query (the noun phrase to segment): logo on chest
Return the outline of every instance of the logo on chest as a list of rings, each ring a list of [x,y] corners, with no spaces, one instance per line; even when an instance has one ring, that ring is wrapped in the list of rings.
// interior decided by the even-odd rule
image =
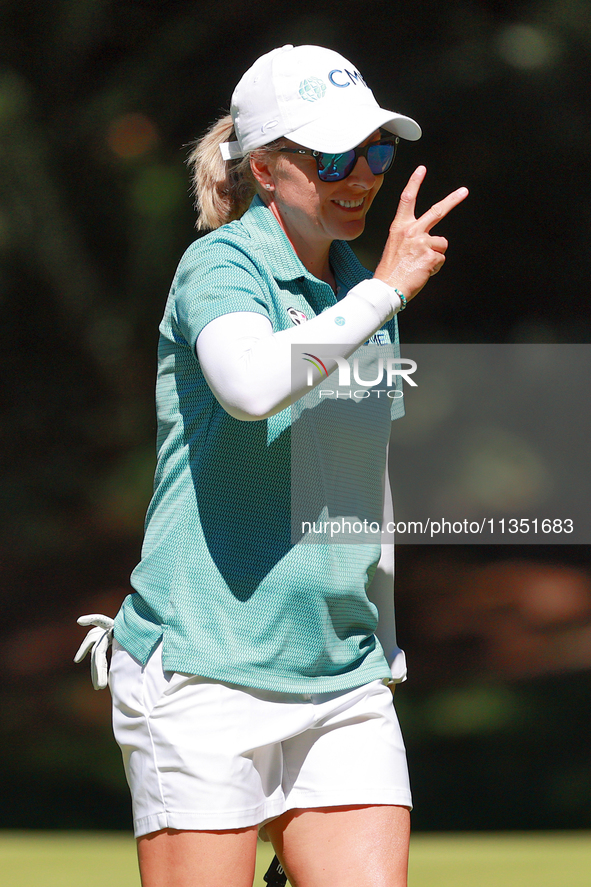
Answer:
[[[300,311],[293,307],[288,307],[287,312],[291,320],[294,325],[300,325],[306,322],[308,318],[302,311]]]

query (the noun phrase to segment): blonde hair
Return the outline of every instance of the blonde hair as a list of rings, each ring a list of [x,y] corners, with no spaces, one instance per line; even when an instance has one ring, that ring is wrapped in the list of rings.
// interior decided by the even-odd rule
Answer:
[[[199,230],[215,229],[242,216],[247,209],[252,199],[259,189],[250,167],[250,155],[234,160],[224,160],[220,152],[220,145],[225,142],[236,140],[232,116],[227,114],[217,120],[202,137],[193,144],[191,152],[187,160],[191,173],[192,187],[198,214],[196,226]],[[255,150],[259,153],[271,153],[276,142]]]

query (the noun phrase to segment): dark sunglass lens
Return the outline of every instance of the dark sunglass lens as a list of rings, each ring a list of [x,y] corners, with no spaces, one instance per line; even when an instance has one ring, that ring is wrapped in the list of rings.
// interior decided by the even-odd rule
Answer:
[[[369,147],[367,158],[371,171],[375,175],[380,175],[385,173],[391,167],[396,151],[396,143],[385,143],[383,144],[376,144]]]
[[[323,181],[328,182],[338,181],[349,175],[355,163],[355,152],[352,150],[347,152],[339,154],[329,154],[323,153],[319,154],[317,158],[319,178]]]

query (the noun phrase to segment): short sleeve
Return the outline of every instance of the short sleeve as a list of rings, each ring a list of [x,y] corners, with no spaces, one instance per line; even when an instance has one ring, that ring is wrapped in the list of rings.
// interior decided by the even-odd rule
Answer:
[[[210,321],[226,314],[244,311],[258,313],[270,318],[269,302],[270,298],[269,289],[256,263],[245,251],[228,242],[210,241],[207,236],[192,245],[183,256],[179,265],[171,294],[171,320],[174,334],[180,334],[193,348],[201,331]]]

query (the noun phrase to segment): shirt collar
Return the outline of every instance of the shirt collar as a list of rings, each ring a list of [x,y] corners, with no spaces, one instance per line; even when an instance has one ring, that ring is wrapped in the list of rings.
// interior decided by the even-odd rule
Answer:
[[[260,250],[264,251],[267,261],[276,280],[287,281],[305,277],[313,283],[323,283],[306,269],[295,252],[285,233],[272,213],[261,199],[259,195],[255,195],[247,212],[239,220]],[[348,289],[363,279],[372,276],[370,272],[362,266],[349,245],[344,241],[334,240],[330,250],[330,260],[336,275]]]

